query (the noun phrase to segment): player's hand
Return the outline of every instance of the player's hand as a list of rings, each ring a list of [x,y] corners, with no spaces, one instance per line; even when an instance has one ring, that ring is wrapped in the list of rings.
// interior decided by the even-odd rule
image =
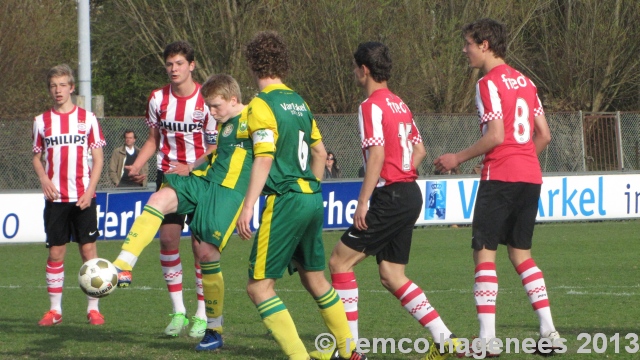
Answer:
[[[367,212],[368,212],[368,208],[366,205],[362,206],[358,203],[353,219],[354,219],[354,223],[353,224],[355,228],[362,231],[368,229],[368,227],[365,220]]]
[[[76,206],[80,208],[82,210],[84,210],[90,206],[93,198],[94,193],[91,191],[87,191],[80,197],[76,203]]]
[[[41,183],[42,190],[44,195],[47,200],[52,201],[56,200],[60,198],[60,194],[55,186],[52,182],[48,177],[44,177],[40,179]]]
[[[177,162],[172,161],[171,163],[170,161],[170,166],[169,170],[166,171],[165,174],[177,174],[181,176],[188,176],[191,170],[191,167],[187,164],[185,164]]]
[[[125,166],[124,168],[129,171],[129,174],[130,178],[141,175],[140,174],[140,168],[133,166],[135,165],[131,165],[129,166]]]
[[[130,175],[129,178],[132,181],[138,184],[143,184],[143,183],[147,177],[147,175],[141,174],[139,175]]]
[[[252,232],[250,227],[250,223],[253,216],[253,208],[243,208],[241,213],[237,220],[236,229],[238,234],[242,240],[248,240],[252,237]]]
[[[444,173],[453,169],[457,167],[460,163],[458,160],[456,155],[452,153],[446,153],[435,159],[433,163],[435,167],[440,173]]]

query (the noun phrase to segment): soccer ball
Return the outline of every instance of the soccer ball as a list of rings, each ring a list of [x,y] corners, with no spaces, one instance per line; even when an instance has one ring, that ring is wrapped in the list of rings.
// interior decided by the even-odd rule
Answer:
[[[79,285],[83,292],[90,296],[98,298],[103,297],[108,295],[116,289],[118,279],[116,267],[108,260],[100,258],[96,258],[86,261],[81,267],[78,276]]]

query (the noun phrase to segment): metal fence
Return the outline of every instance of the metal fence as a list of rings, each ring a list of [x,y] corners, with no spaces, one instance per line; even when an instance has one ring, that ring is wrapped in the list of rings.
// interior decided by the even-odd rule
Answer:
[[[552,136],[551,145],[539,156],[543,172],[574,172],[620,170],[640,170],[640,113],[585,114],[581,112],[547,113]],[[474,143],[480,136],[477,116],[473,114],[416,114],[415,119],[427,149],[427,159],[420,165],[419,172],[422,177],[433,173],[432,160],[444,152],[456,152]],[[31,166],[32,150],[30,137],[32,122],[27,119],[1,119],[0,125],[0,189],[38,189],[40,185]],[[362,163],[356,113],[355,114],[315,115],[327,149],[335,153],[344,178],[356,178]],[[108,145],[104,148],[105,166],[99,185],[101,189],[114,187],[108,178],[107,164],[115,147],[122,146],[124,129],[131,129],[136,132],[138,139],[137,145],[141,146],[148,134],[148,129],[143,119],[138,117],[123,118],[105,118],[100,121]],[[480,158],[463,163],[460,173],[472,173],[474,166],[479,162]],[[156,158],[151,157],[149,180],[152,185],[156,172]]]

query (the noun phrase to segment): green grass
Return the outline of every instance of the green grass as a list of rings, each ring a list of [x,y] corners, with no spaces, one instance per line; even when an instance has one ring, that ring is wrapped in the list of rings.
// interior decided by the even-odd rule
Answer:
[[[245,293],[250,242],[243,242],[234,236],[223,254],[222,265],[226,286],[224,349],[214,354],[199,354],[192,349],[199,340],[186,337],[166,338],[161,335],[170,318],[171,307],[158,260],[158,244],[156,240],[144,252],[135,269],[133,288],[117,290],[99,303],[107,322],[102,328],[86,325],[86,299],[77,286],[76,275],[81,262],[74,245],[69,246],[65,265],[66,277],[63,301],[64,323],[52,328],[40,328],[36,324],[49,305],[44,276],[47,252],[43,244],[10,244],[0,246],[0,263],[5,270],[0,278],[0,358],[97,359],[284,359],[279,347],[267,334],[255,308]],[[623,346],[631,344],[623,337],[629,333],[640,334],[640,274],[638,269],[640,250],[640,221],[576,223],[538,225],[535,233],[534,258],[544,273],[556,326],[567,342],[568,350],[561,359],[635,359],[639,355],[626,353]],[[472,291],[473,273],[470,244],[470,228],[429,227],[415,230],[411,261],[406,274],[423,289],[450,329],[460,337],[470,338],[477,334],[478,328]],[[360,291],[360,336],[366,338],[425,338],[428,334],[379,283],[375,259],[367,259],[356,270]],[[505,249],[500,247],[497,267],[500,284],[497,311],[497,336],[501,338],[537,338],[538,321],[523,291],[519,278],[508,261]],[[326,332],[315,303],[303,290],[297,276],[287,276],[277,282],[277,291],[293,316],[302,339],[311,351],[316,334]],[[620,335],[621,353],[616,355],[610,342],[606,354],[575,354],[585,340],[577,341],[579,333]],[[196,304],[190,245],[185,239],[181,245],[185,279],[185,301],[188,311],[194,312]],[[120,241],[99,242],[99,256],[114,260],[121,245]],[[369,358],[400,359],[420,359],[419,354],[379,354],[370,354]],[[328,254],[342,232],[326,232],[325,239]],[[504,359],[537,359],[533,354],[503,354]]]

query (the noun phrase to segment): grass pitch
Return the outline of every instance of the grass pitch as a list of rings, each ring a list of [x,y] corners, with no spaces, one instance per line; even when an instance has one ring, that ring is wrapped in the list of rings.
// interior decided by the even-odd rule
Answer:
[[[69,245],[67,251],[63,300],[63,324],[49,328],[41,328],[36,324],[49,307],[44,272],[47,254],[44,244],[7,244],[0,246],[0,263],[4,270],[0,280],[0,358],[85,359],[285,359],[280,349],[267,333],[245,291],[250,244],[234,236],[223,254],[222,267],[225,280],[224,349],[213,353],[196,353],[193,349],[199,340],[186,337],[167,338],[161,333],[170,320],[171,305],[158,261],[159,246],[156,240],[143,253],[133,273],[133,286],[128,289],[119,289],[100,301],[100,308],[106,319],[105,326],[95,327],[86,324],[86,298],[77,286],[77,272],[81,264],[75,245]],[[556,356],[565,359],[634,359],[640,357],[640,270],[640,221],[572,223],[538,225],[535,232],[533,256],[545,276],[555,323],[562,337],[567,339],[568,353]],[[422,288],[449,328],[460,337],[470,338],[478,333],[474,301],[472,296],[473,272],[470,244],[470,228],[430,227],[416,230],[407,275]],[[355,269],[359,287],[360,336],[371,340],[375,338],[426,338],[428,334],[379,283],[375,259],[369,258]],[[500,247],[498,257],[499,292],[497,310],[497,334],[499,338],[537,339],[538,322],[521,285],[520,280],[507,259],[505,247]],[[315,336],[326,331],[314,301],[303,289],[297,276],[286,276],[277,282],[278,293],[290,311],[307,349],[313,350]],[[189,316],[195,311],[196,299],[190,242],[185,239],[181,245],[184,276],[184,296]],[[420,359],[425,356],[414,352],[405,354],[386,348],[386,355],[379,346],[377,352],[368,354],[370,359]],[[119,252],[122,241],[104,241],[98,243],[99,256],[113,260]],[[325,237],[327,257],[342,232],[327,232]],[[534,355],[513,352],[501,355],[505,359],[537,359]]]

